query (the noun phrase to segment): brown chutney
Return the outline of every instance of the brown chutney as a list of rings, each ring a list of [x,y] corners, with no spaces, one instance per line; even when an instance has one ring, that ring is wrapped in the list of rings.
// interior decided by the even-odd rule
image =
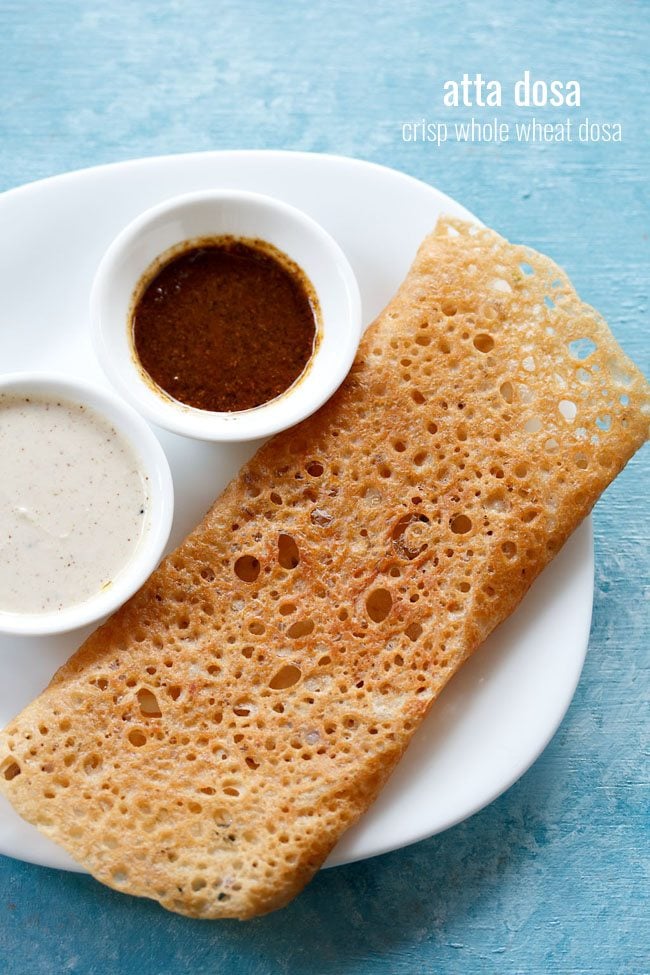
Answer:
[[[243,238],[219,237],[189,241],[162,256],[144,277],[136,294],[132,312],[132,336],[135,355],[144,371],[159,389],[179,402],[201,410],[221,412],[243,411],[271,401],[289,389],[305,370],[317,344],[319,308],[314,290],[303,271],[280,251],[264,241]]]

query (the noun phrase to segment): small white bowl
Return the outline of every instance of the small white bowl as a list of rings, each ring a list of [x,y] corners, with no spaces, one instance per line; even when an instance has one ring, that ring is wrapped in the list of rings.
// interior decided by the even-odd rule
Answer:
[[[166,456],[155,434],[138,413],[113,394],[78,380],[46,373],[11,373],[0,378],[0,393],[60,399],[89,407],[108,421],[131,446],[148,480],[150,499],[149,515],[140,540],[132,556],[117,575],[109,588],[81,602],[59,610],[41,613],[8,612],[0,610],[0,632],[27,635],[40,635],[64,632],[98,621],[115,610],[140,588],[160,561],[170,533],[173,513],[173,483]]]
[[[354,360],[362,330],[360,293],[355,276],[341,248],[319,224],[296,208],[278,200],[260,194],[230,190],[196,192],[168,200],[138,216],[111,243],[97,271],[91,292],[90,311],[94,344],[101,365],[115,388],[149,420],[171,431],[205,441],[244,441],[267,436],[292,426],[318,409],[339,387]],[[320,339],[304,373],[283,395],[252,409],[232,413],[204,411],[179,403],[155,389],[137,361],[133,347],[131,318],[135,292],[145,273],[160,256],[181,243],[225,235],[264,240],[280,250],[301,268],[316,292],[321,312]]]

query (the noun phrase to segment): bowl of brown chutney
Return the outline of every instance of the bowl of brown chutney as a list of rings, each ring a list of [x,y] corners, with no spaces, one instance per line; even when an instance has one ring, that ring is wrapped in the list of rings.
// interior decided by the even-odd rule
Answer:
[[[259,194],[227,190],[195,193],[168,200],[140,215],[119,234],[107,251],[96,274],[91,296],[91,315],[95,348],[109,380],[149,420],[174,432],[201,439],[220,441],[250,440],[286,429],[317,410],[342,383],[354,359],[361,333],[361,302],[353,271],[338,244],[315,220],[288,204]]]
[[[320,310],[317,296],[301,268],[286,255],[264,241],[230,237],[221,237],[185,242],[162,257],[146,275],[136,295],[131,319],[134,353],[146,375],[160,391],[180,403],[211,412],[237,412],[262,406],[287,392],[302,377],[315,350],[320,331]]]

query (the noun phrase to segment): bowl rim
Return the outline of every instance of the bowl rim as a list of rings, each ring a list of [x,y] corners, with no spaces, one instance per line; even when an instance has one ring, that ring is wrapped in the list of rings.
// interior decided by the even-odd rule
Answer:
[[[185,193],[168,198],[143,211],[119,231],[106,250],[95,273],[90,294],[90,315],[92,344],[99,363],[112,385],[133,407],[151,422],[174,433],[205,441],[220,442],[244,442],[272,435],[299,423],[320,408],[342,383],[353,363],[363,331],[361,294],[355,274],[346,255],[336,240],[312,217],[295,206],[273,196],[246,190],[213,188]],[[335,325],[347,342],[343,344],[338,368],[329,372],[326,380],[314,376],[314,366],[322,349],[326,323],[321,321],[321,341],[300,378],[279,397],[252,409],[236,412],[212,412],[199,410],[161,395],[157,398],[152,386],[140,372],[133,357],[126,363],[122,353],[116,353],[114,342],[118,327],[128,329],[129,321],[116,322],[105,308],[121,257],[161,217],[178,213],[199,203],[212,204],[225,203],[255,206],[273,211],[278,219],[292,222],[315,240],[337,269],[346,313]],[[280,422],[272,412],[279,401],[286,403],[293,399],[296,391],[310,390],[311,395]],[[143,272],[132,276],[131,297],[135,293],[138,283],[158,258],[193,237],[189,236],[164,247]],[[322,308],[324,299],[312,281],[312,285]],[[215,226],[214,237],[231,232]],[[299,254],[287,255],[300,266]],[[270,241],[273,246],[282,251],[283,245]]]
[[[35,396],[57,395],[73,403],[82,403],[109,421],[130,445],[148,479],[151,508],[148,523],[134,552],[117,574],[110,588],[78,603],[45,613],[25,613],[0,610],[0,632],[13,635],[37,636],[64,633],[101,620],[113,612],[137,591],[158,565],[168,541],[173,519],[174,503],[173,479],[166,455],[156,435],[141,415],[115,393],[91,383],[62,373],[39,370],[13,372],[0,375],[0,394],[20,394],[31,390]]]

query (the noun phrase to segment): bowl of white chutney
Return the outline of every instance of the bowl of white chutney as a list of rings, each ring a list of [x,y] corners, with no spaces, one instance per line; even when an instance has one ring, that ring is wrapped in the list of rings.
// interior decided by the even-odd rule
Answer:
[[[39,635],[68,631],[99,620],[111,613],[142,585],[159,562],[168,539],[173,516],[173,484],[166,456],[154,433],[138,413],[114,395],[80,381],[44,373],[16,373],[0,377],[0,453],[3,473],[0,485],[0,632]]]

